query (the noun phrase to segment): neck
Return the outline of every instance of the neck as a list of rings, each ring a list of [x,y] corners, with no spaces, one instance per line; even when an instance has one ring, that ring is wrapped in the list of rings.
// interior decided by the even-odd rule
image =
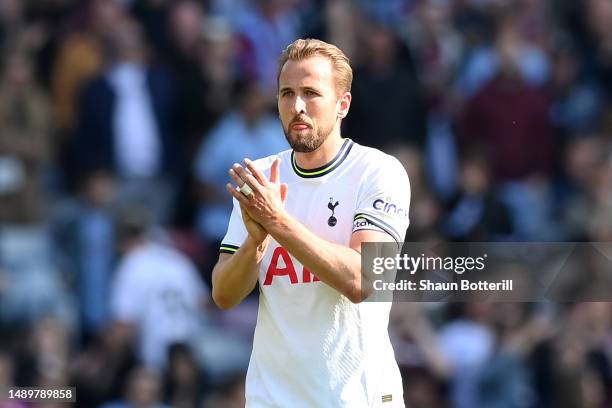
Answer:
[[[339,129],[334,129],[334,130],[320,147],[314,151],[309,153],[295,152],[295,159],[298,166],[304,169],[314,169],[322,166],[330,162],[334,158],[341,148],[344,141],[342,139]]]

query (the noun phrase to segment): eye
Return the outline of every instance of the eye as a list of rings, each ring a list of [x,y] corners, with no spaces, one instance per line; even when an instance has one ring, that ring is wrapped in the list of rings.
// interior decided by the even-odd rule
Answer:
[[[311,90],[306,90],[305,93],[307,96],[315,96],[318,94],[315,91]]]
[[[281,92],[281,97],[285,97],[294,95],[293,94],[293,91],[289,90],[286,90]]]

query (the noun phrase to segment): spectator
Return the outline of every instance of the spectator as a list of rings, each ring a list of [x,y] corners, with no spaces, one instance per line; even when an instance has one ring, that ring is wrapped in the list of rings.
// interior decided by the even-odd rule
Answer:
[[[420,81],[428,97],[428,105],[433,106],[444,103],[444,98],[453,80],[453,75],[459,67],[463,53],[463,39],[459,34],[452,22],[452,5],[450,1],[426,0],[417,3],[406,25],[405,36],[416,61],[417,73]]]
[[[584,22],[587,32],[586,47],[587,56],[590,67],[595,74],[601,81],[604,92],[608,101],[612,98],[612,65],[611,61],[612,53],[612,48],[610,45],[612,41],[612,29],[609,22],[612,17],[612,6],[608,1],[602,0],[587,0],[581,3],[584,8]]]
[[[502,9],[495,28],[497,32],[495,36],[497,44],[483,44],[472,49],[468,54],[463,68],[457,77],[456,86],[458,93],[465,98],[469,98],[476,94],[488,83],[506,69],[508,56],[507,52],[511,51],[517,77],[530,86],[543,86],[550,77],[550,62],[547,54],[537,45],[526,40],[521,33],[518,17],[512,8],[508,7]],[[501,43],[505,43],[504,47],[500,47]]]
[[[448,208],[443,224],[444,233],[450,240],[483,241],[507,240],[511,238],[512,228],[509,210],[495,195],[491,187],[490,173],[490,167],[486,157],[481,153],[475,151],[463,155],[460,168],[459,189],[448,203]]]
[[[548,117],[549,102],[542,91],[525,83],[519,75],[518,66],[520,45],[514,35],[509,34],[498,37],[498,48],[502,63],[500,73],[472,98],[468,101],[460,123],[460,139],[464,145],[473,144],[486,148],[494,166],[494,178],[499,181],[518,180],[537,173],[547,176],[552,171],[554,146],[553,132]]]
[[[19,374],[17,380],[18,384],[26,386],[36,386],[42,383],[61,383],[65,381],[69,373],[69,360],[71,349],[69,339],[68,327],[60,320],[50,317],[40,319],[32,324],[27,342],[20,345]]]
[[[552,54],[552,71],[550,85],[550,92],[553,99],[550,114],[552,122],[559,130],[564,138],[576,133],[592,132],[597,125],[602,111],[603,99],[599,84],[592,77],[587,75],[581,65],[576,45],[567,33],[558,33]]]
[[[79,294],[81,318],[81,327],[85,341],[108,325],[109,313],[107,300],[110,293],[110,282],[116,256],[116,239],[112,211],[116,198],[116,182],[112,174],[104,170],[97,170],[83,177],[84,181],[82,196],[73,215],[75,219],[71,229],[71,239],[77,250],[75,265],[77,272],[77,281]]]
[[[566,191],[563,202],[561,219],[566,231],[568,239],[580,241],[585,241],[589,239],[589,227],[595,223],[585,223],[584,220],[591,218],[595,211],[598,200],[602,170],[605,166],[609,149],[603,139],[597,135],[587,135],[569,140],[565,149],[564,160],[564,167]]]
[[[486,365],[494,350],[495,336],[491,326],[492,320],[492,309],[486,304],[482,303],[470,304],[464,304],[462,314],[456,319],[441,327],[438,337],[441,352],[452,368],[451,396],[452,406],[459,408],[469,408],[478,406],[478,391],[479,373]]]
[[[213,408],[217,407],[230,408],[239,408],[244,407],[246,402],[244,397],[245,393],[244,388],[245,384],[245,380],[243,376],[235,376],[228,380],[223,384],[214,392],[209,395],[204,401],[201,408]]]
[[[46,230],[47,210],[47,198],[43,183],[52,154],[48,103],[44,93],[37,85],[33,76],[31,59],[25,52],[13,49],[6,56],[0,76],[0,222],[3,228],[0,237],[0,264],[6,269],[7,283],[9,287],[7,294],[0,299],[0,317],[27,325],[45,313],[56,314],[70,320],[70,296],[66,292],[60,275],[51,262],[50,240]]]
[[[123,400],[102,405],[101,408],[168,408],[161,402],[162,390],[161,376],[156,371],[142,367],[137,367],[131,372],[126,384],[125,396]]]
[[[16,0],[3,1],[0,7],[0,20],[2,24],[0,24],[0,43],[3,47],[12,42],[24,26],[24,20],[22,3]]]
[[[555,378],[555,386],[558,391],[554,396],[554,405],[561,407],[600,407],[609,406],[611,385],[610,374],[610,359],[602,347],[602,333],[610,329],[610,305],[606,303],[579,303],[569,306],[563,328],[553,342],[553,351],[557,355],[551,362],[554,368]]]
[[[205,385],[200,370],[188,345],[179,343],[175,343],[168,348],[169,360],[167,374],[165,379],[166,401],[169,406],[176,408],[194,408],[199,407],[200,396],[205,389]]]
[[[497,342],[497,346],[491,358],[481,371],[479,377],[478,406],[487,407],[527,407],[534,406],[537,400],[534,389],[533,383],[529,377],[527,357],[531,354],[533,348],[553,334],[552,323],[538,312],[530,314],[529,305],[522,303],[500,303],[496,309],[495,325]]]
[[[51,83],[54,111],[55,126],[60,131],[62,146],[71,140],[75,131],[78,111],[78,96],[83,85],[102,70],[108,40],[117,22],[124,17],[124,11],[117,1],[110,0],[94,0],[84,3],[75,11],[73,30],[62,37],[54,61]]]
[[[136,206],[122,209],[118,219],[118,237],[123,255],[119,262],[114,278],[111,295],[111,311],[113,319],[131,339],[137,340],[139,356],[146,366],[160,369],[166,367],[167,348],[173,343],[178,342],[190,343],[194,340],[200,327],[200,314],[208,299],[208,291],[203,284],[195,267],[186,257],[171,247],[152,241],[148,236],[149,223],[145,208]]]
[[[511,210],[513,226],[520,239],[547,240],[559,239],[561,232],[552,220],[552,204],[549,180],[553,170],[555,151],[554,133],[548,115],[550,104],[546,95],[542,89],[530,86],[519,76],[520,43],[513,29],[501,31],[496,43],[500,57],[500,73],[468,101],[459,123],[459,140],[463,147],[476,146],[484,148],[493,166],[494,180],[500,184],[500,197]]]
[[[197,141],[199,142],[202,134],[209,132],[212,127],[216,125],[220,117],[231,109],[233,88],[239,80],[236,64],[236,40],[227,20],[216,17],[209,17],[206,22],[199,51],[199,59],[200,69],[204,77],[205,87],[203,96],[204,100],[204,106],[198,113],[201,118],[203,128],[199,130]]]
[[[407,407],[414,408],[442,408],[446,406],[445,402],[447,398],[446,386],[441,382],[426,369],[403,369],[402,374],[404,381],[404,399]]]
[[[0,5],[0,48],[6,50],[13,48],[19,49],[25,52],[35,52],[39,50],[45,38],[45,33],[43,27],[39,24],[28,19],[28,10],[26,5],[22,2],[18,0],[4,0]]]
[[[316,0],[314,1],[306,1],[302,8],[302,20],[303,30],[307,34],[303,37],[324,39],[325,41],[336,45],[352,60],[356,54],[358,46],[357,41],[357,31],[355,27],[358,22],[358,15],[359,11],[355,8],[352,0]]]
[[[138,363],[133,345],[127,342],[121,327],[114,325],[109,325],[89,342],[86,344],[85,348],[75,355],[70,367],[71,377],[71,384],[77,388],[78,392],[77,404],[82,408],[99,407],[102,403],[120,399],[123,393],[123,388],[129,373]]]
[[[438,235],[439,223],[439,219],[441,215],[441,207],[429,189],[425,173],[425,169],[422,155],[417,148],[407,145],[391,146],[390,153],[400,161],[406,170],[410,180],[411,196],[411,225],[406,234],[406,241],[426,241],[434,238]]]
[[[271,96],[275,94],[277,85],[276,71],[277,57],[285,47],[297,38],[299,34],[299,21],[291,3],[280,0],[257,0],[239,15],[234,29],[239,37],[239,45],[238,56],[244,77],[255,81],[267,95]]]
[[[356,2],[362,10],[375,20],[383,22],[387,25],[391,26],[400,25],[402,18],[408,11],[410,11],[416,2],[413,0],[357,0]]]
[[[355,70],[352,88],[353,100],[351,107],[351,113],[344,122],[343,134],[359,143],[378,148],[388,148],[390,144],[407,143],[422,147],[425,140],[425,106],[422,98],[420,86],[417,81],[406,49],[402,47],[396,35],[388,28],[378,24],[363,22],[362,29],[363,53],[359,59],[362,63]]]
[[[596,195],[596,203],[589,224],[589,238],[593,241],[601,241],[606,242],[612,239],[612,161],[612,155],[608,149],[608,156],[606,161],[599,169],[597,177],[598,182],[595,193]]]
[[[198,138],[208,124],[202,121],[207,117],[201,113],[206,112],[205,101],[207,86],[199,61],[200,55],[199,50],[202,37],[202,33],[205,28],[205,16],[200,2],[189,0],[182,0],[172,4],[169,10],[166,30],[170,43],[165,55],[166,60],[172,72],[174,82],[176,86],[176,100],[181,102],[177,108],[177,133],[185,142],[185,153],[191,155],[195,146],[194,140]],[[211,54],[208,58],[215,57]]]
[[[42,183],[46,168],[51,158],[51,137],[49,105],[45,95],[35,82],[31,58],[26,53],[15,50],[7,55],[0,79],[0,165],[3,169],[4,176],[0,188],[0,222],[25,225],[37,224],[44,219],[44,192]]]
[[[148,205],[157,221],[166,223],[169,219],[173,199],[175,178],[180,172],[180,163],[177,156],[180,152],[180,141],[175,138],[173,117],[174,91],[172,81],[165,71],[149,66],[147,62],[141,27],[132,20],[122,20],[117,22],[112,38],[114,53],[111,66],[101,76],[90,83],[84,91],[79,119],[78,136],[75,145],[75,156],[78,162],[79,172],[83,173],[100,168],[109,170],[116,174],[118,183],[118,200],[135,201]]]
[[[168,16],[170,8],[174,2],[170,0],[133,0],[130,2],[132,13],[142,25],[146,34],[147,41],[154,50],[154,58],[162,60],[166,60],[168,53],[172,53],[172,46],[168,28]]]

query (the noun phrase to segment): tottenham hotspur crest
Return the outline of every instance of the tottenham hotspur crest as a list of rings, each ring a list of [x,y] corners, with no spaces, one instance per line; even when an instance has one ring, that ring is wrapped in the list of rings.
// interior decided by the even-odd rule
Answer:
[[[334,198],[330,197],[330,202],[328,203],[328,207],[332,212],[331,216],[329,217],[327,222],[330,227],[334,227],[337,223],[337,219],[334,216],[335,209],[339,204],[338,200],[334,203],[333,204],[333,199]]]

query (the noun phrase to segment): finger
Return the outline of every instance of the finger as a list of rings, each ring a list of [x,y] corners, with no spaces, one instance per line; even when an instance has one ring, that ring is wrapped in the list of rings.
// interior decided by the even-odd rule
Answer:
[[[232,170],[236,173],[243,183],[245,182],[255,191],[261,194],[261,189],[263,186],[253,175],[246,171],[243,167],[238,164],[234,164]]]
[[[248,198],[243,194],[237,191],[235,187],[232,184],[228,183],[226,185],[226,190],[242,205],[246,205],[250,202],[248,202]]]
[[[229,172],[230,177],[231,177],[234,182],[238,187],[242,187],[244,185],[245,181],[238,175],[234,169],[230,169]]]
[[[280,158],[277,157],[273,163],[271,169],[270,182],[278,184],[280,181]]]
[[[260,184],[265,186],[266,185],[268,181],[263,172],[256,168],[254,164],[250,159],[246,158],[245,157],[244,162],[246,166],[251,173]]]
[[[239,190],[246,185],[244,184],[246,184],[250,186],[257,183],[248,183],[239,176],[237,172],[230,168],[229,173],[231,177],[238,187],[236,191],[240,193],[243,191]],[[252,193],[247,196],[243,194],[242,195],[247,197],[247,199],[251,197]]]
[[[280,187],[280,191],[281,197],[282,202],[284,203],[286,199],[288,190],[288,186],[286,183],[282,183]]]

